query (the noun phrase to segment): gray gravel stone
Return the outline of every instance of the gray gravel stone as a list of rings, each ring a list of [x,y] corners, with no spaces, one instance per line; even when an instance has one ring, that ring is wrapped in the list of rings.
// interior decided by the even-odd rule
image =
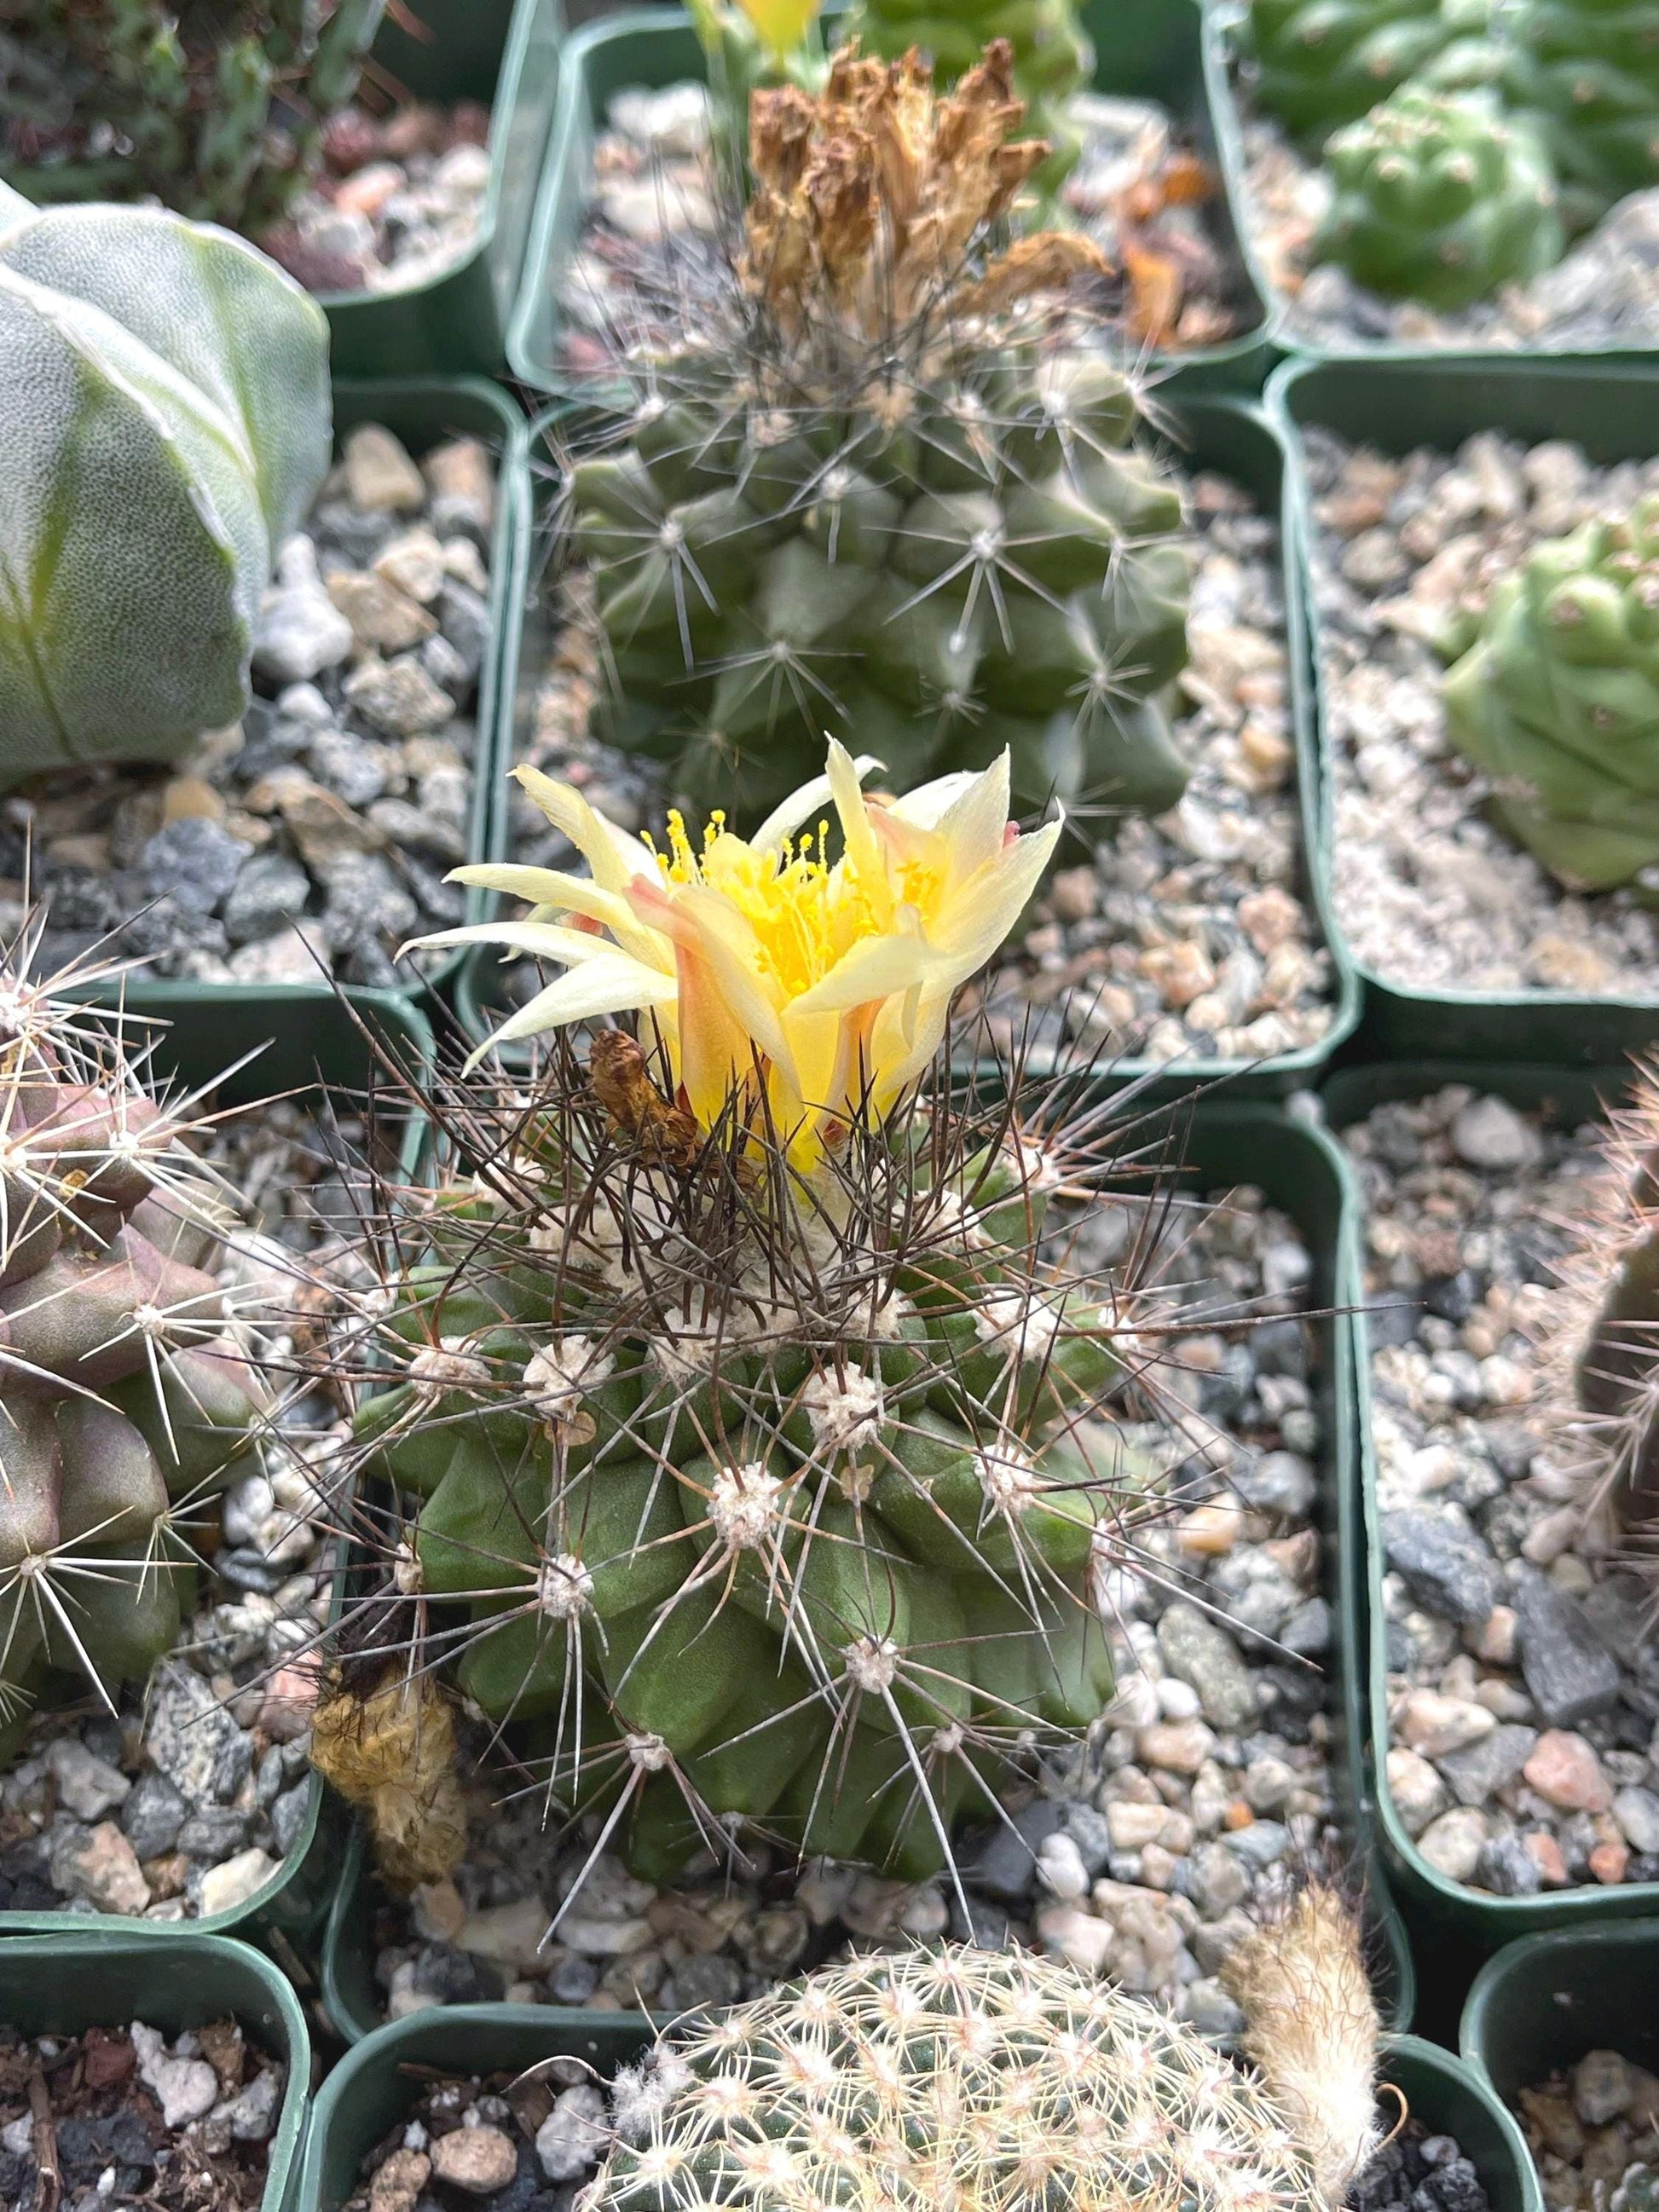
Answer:
[[[1510,1723],[1495,1728],[1489,1735],[1455,1751],[1443,1754],[1434,1762],[1462,1805],[1468,1807],[1480,1806],[1516,1781],[1538,1740],[1537,1729]]]
[[[139,1775],[121,1808],[121,1825],[141,1862],[160,1857],[173,1850],[189,1809],[185,1798],[166,1775],[152,1769]]]
[[[1196,1691],[1205,1718],[1218,1729],[1234,1732],[1249,1726],[1257,1714],[1257,1693],[1255,1680],[1236,1643],[1224,1628],[1195,1606],[1180,1599],[1167,1607],[1158,1625],[1158,1644],[1170,1672]]]
[[[1510,1599],[1516,1611],[1521,1664],[1528,1690],[1546,1722],[1552,1727],[1569,1728],[1608,1709],[1617,1699],[1621,1680],[1618,1663],[1595,1633],[1579,1602],[1542,1575],[1528,1568],[1516,1573]]]
[[[230,942],[240,945],[266,935],[304,911],[311,890],[310,877],[300,862],[281,853],[256,854],[241,869],[224,903],[222,917]]]
[[[151,896],[170,896],[183,910],[206,915],[217,910],[232,890],[253,848],[210,818],[187,815],[166,824],[145,845],[140,863],[146,887]]]
[[[253,1746],[201,1675],[179,1659],[162,1660],[152,1680],[145,1745],[146,1755],[192,1807],[231,1800],[252,1771]]]
[[[1489,1550],[1478,1536],[1440,1513],[1425,1510],[1397,1510],[1383,1514],[1381,1527],[1389,1565],[1405,1577],[1421,1602],[1443,1617],[1472,1626],[1486,1620],[1504,1593],[1501,1572]]]

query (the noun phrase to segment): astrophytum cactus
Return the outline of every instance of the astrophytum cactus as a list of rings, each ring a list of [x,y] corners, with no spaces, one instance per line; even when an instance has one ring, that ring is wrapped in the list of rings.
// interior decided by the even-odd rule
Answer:
[[[276,546],[300,521],[327,467],[331,435],[326,325],[321,312],[283,271],[236,237],[161,211],[94,205],[40,210],[0,185],[0,416],[5,422],[5,467],[0,470],[0,783],[85,763],[174,757],[204,732],[234,723],[246,703],[253,629]]]

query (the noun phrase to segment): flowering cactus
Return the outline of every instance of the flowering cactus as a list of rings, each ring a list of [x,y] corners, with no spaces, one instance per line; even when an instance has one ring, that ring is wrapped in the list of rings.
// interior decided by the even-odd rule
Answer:
[[[156,210],[94,206],[39,210],[0,185],[0,411],[6,423],[8,466],[0,472],[0,781],[85,762],[173,757],[205,731],[234,722],[246,703],[252,631],[275,547],[301,520],[328,465],[331,434],[326,322],[317,307],[275,265],[232,235]]]
[[[747,841],[714,822],[698,842],[676,822],[661,852],[600,818],[573,789],[521,771],[526,786],[584,856],[591,875],[490,866],[463,879],[532,902],[532,914],[445,935],[537,956],[567,969],[499,1034],[519,1038],[631,1014],[640,1034],[600,1029],[582,1064],[563,1046],[532,1090],[464,1072],[431,1104],[456,1157],[368,1322],[361,1372],[386,1380],[358,1415],[360,1463],[413,1500],[408,1529],[388,1540],[392,1665],[412,1639],[541,1769],[560,1805],[596,1808],[635,1866],[660,1880],[744,1820],[799,1847],[921,1875],[944,1862],[957,1817],[988,1810],[1009,1757],[1086,1729],[1112,1692],[1095,1589],[1127,1522],[1157,1508],[1147,1465],[1109,1406],[1124,1395],[1156,1410],[1155,1354],[1133,1334],[1140,1301],[1073,1276],[1043,1242],[1051,1197],[1090,1193],[1112,1165],[1096,1127],[1019,1136],[1000,1102],[988,1119],[952,1102],[939,1063],[951,992],[992,954],[1039,880],[1059,832],[1013,829],[1007,758],[884,803],[865,797],[853,760],[832,745],[828,772]]]

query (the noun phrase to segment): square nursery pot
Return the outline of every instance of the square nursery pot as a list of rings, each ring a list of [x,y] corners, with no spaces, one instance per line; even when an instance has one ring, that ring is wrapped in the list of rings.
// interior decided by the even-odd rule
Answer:
[[[1280,428],[1252,401],[1182,386],[1163,414],[1177,460],[1185,471],[1216,471],[1250,492],[1261,514],[1279,520],[1291,718],[1296,758],[1294,791],[1301,823],[1297,886],[1314,916],[1331,965],[1331,1021],[1325,1036],[1314,1044],[1255,1061],[1197,1058],[1165,1063],[1125,1056],[1100,1065],[1113,1087],[1149,1078],[1160,1095],[1172,1097],[1196,1085],[1225,1081],[1228,1097],[1283,1097],[1315,1082],[1360,1019],[1360,984],[1331,921],[1318,830],[1321,810],[1315,714],[1292,519],[1287,445]],[[499,719],[502,729],[503,770],[523,757],[555,627],[552,606],[539,588],[538,557],[547,543],[558,432],[604,421],[602,411],[561,400],[535,416],[524,431],[526,459],[514,472],[527,489],[514,588],[503,629]],[[455,995],[456,1012],[469,1041],[481,1042],[505,1013],[500,953],[484,945],[465,955]],[[1029,1060],[1031,1077],[1073,1073],[1092,1059],[1087,1046]],[[508,786],[497,777],[498,814],[488,833],[489,856],[511,859]],[[486,893],[483,916],[501,911],[501,902]]]
[[[1486,1962],[1471,1989],[1461,2024],[1460,2047],[1465,2062],[1509,2108],[1516,2104],[1520,2093],[1559,2070],[1570,2069],[1593,2049],[1611,2049],[1649,2071],[1659,2069],[1659,2021],[1649,1975],[1659,1974],[1659,1920],[1554,1930],[1513,1943]]]
[[[480,671],[472,795],[468,830],[468,859],[496,858],[490,839],[500,832],[495,792],[503,772],[501,758],[501,646],[511,628],[516,563],[521,561],[520,518],[525,507],[519,415],[504,391],[480,378],[411,378],[336,381],[333,396],[336,438],[363,422],[379,422],[399,437],[416,457],[455,435],[472,435],[484,441],[497,459],[496,506],[490,556],[491,647]],[[190,1005],[218,1009],[243,1048],[274,1036],[301,1043],[316,1022],[321,1034],[331,1034],[331,1007],[343,996],[374,1018],[400,1000],[406,1012],[422,1002],[428,1012],[454,981],[461,956],[452,953],[425,977],[409,969],[407,987],[392,992],[335,985],[319,974],[315,984],[210,983],[152,976],[142,964],[124,968],[77,992],[95,1004],[122,1005],[131,1013],[173,1021]],[[480,918],[483,894],[469,892],[466,919]],[[314,1061],[307,1055],[298,1081],[310,1080]]]
[[[356,2046],[333,2071],[314,2102],[295,2198],[295,2212],[335,2212],[357,2189],[362,2160],[410,2109],[420,2076],[429,2069],[467,2076],[525,2068],[556,2055],[580,2058],[606,2078],[646,2048],[652,2033],[641,2018],[502,2005],[426,2010],[380,2029]],[[1522,2140],[1514,2122],[1475,2071],[1446,2051],[1411,2035],[1387,2037],[1381,2057],[1381,2078],[1399,2087],[1413,2114],[1434,2132],[1451,2132],[1476,2167],[1495,2212],[1543,2212]]]
[[[1212,1190],[1253,1183],[1297,1223],[1314,1260],[1308,1310],[1315,1327],[1325,1586],[1336,1630],[1329,1704],[1335,1730],[1331,1765],[1340,1821],[1347,1832],[1352,1872],[1366,1891],[1374,1984],[1386,2024],[1402,2032],[1414,2017],[1416,1984],[1412,1954],[1377,1858],[1364,1780],[1365,1705],[1358,1521],[1360,1502],[1353,1399],[1354,1370],[1344,1259],[1353,1231],[1354,1192],[1334,1141],[1316,1123],[1267,1103],[1206,1099],[1137,1117],[1133,1139],[1136,1158],[1168,1163],[1185,1187]],[[631,2024],[641,2015],[573,2013],[559,2007],[434,2008],[384,2029],[374,1971],[374,1921],[382,1895],[360,1826],[353,1836],[324,1934],[319,1972],[325,2009],[336,2033],[350,2044],[369,2035],[376,2050],[420,2021],[498,2019],[528,2022],[570,2021]],[[362,2137],[365,2148],[386,2124],[380,2121]],[[316,2203],[338,2203],[325,2193]]]
[[[141,1009],[131,994],[132,1011],[142,1017],[127,1032],[133,1043],[149,1046],[156,1078],[187,1087],[210,1086],[218,1105],[250,1107],[264,1098],[334,1093],[344,1103],[361,1099],[373,1080],[397,1111],[392,1070],[424,1079],[436,1056],[431,1029],[422,1015],[397,994],[293,986],[255,994],[231,986],[149,985]],[[12,1941],[21,1936],[49,1939],[121,1944],[131,1938],[147,1947],[214,1939],[203,1954],[240,1960],[250,1954],[219,1938],[233,1936],[266,1945],[299,1977],[309,1977],[301,1955],[313,1949],[337,1888],[349,1824],[343,1808],[312,1773],[304,1822],[290,1849],[264,1887],[233,1910],[183,1923],[156,1923],[81,1910],[0,1911],[0,1969],[14,1950],[36,1950]],[[424,1125],[411,1118],[399,1141],[399,1173],[410,1181],[418,1174],[425,1137]],[[332,1604],[337,1613],[343,1598],[343,1568],[335,1572]],[[21,2024],[0,1998],[0,2017]]]
[[[573,36],[564,49],[553,126],[507,349],[513,372],[522,383],[550,392],[568,388],[568,380],[560,363],[561,318],[556,294],[577,247],[592,173],[594,146],[613,94],[630,85],[655,88],[706,77],[705,56],[686,12],[679,7],[634,7],[603,17]],[[1133,9],[1088,0],[1081,13],[1097,53],[1097,90],[1159,100],[1206,161],[1220,167],[1218,131],[1204,77],[1199,0],[1139,0]],[[1257,390],[1273,357],[1265,343],[1267,310],[1260,285],[1245,262],[1230,192],[1217,205],[1217,229],[1233,270],[1232,294],[1240,313],[1241,335],[1224,343],[1156,356],[1157,367],[1164,375],[1233,390]]]
[[[410,2108],[420,2080],[434,2071],[466,2077],[523,2070],[541,2060],[560,2055],[586,2061],[605,2079],[641,2052],[653,2041],[653,2026],[641,2015],[611,2014],[502,2004],[426,2009],[383,2027],[360,2041],[332,2070],[313,2105],[291,2212],[335,2212],[357,2189],[362,2160]]]
[[[1356,1647],[1355,1690],[1366,1705],[1359,1740],[1369,1744],[1367,1792],[1406,1920],[1437,1994],[1455,1986],[1499,1948],[1544,1929],[1605,1932],[1613,1948],[1628,1937],[1625,1923],[1659,1912],[1659,1882],[1594,1885],[1506,1898],[1450,1881],[1428,1863],[1406,1830],[1389,1787],[1384,1762],[1389,1742],[1388,1671],[1381,1583],[1384,1569],[1371,1418],[1370,1346],[1363,1279],[1363,1210],[1357,1180],[1344,1155],[1340,1170],[1350,1189],[1350,1233],[1342,1296],[1352,1314],[1361,1510],[1351,1518],[1347,1533],[1356,1552],[1347,1565],[1366,1643]],[[1629,1070],[1438,1061],[1350,1068],[1334,1078],[1322,1094],[1323,1111],[1334,1132],[1362,1120],[1382,1103],[1425,1097],[1445,1085],[1462,1083],[1498,1096],[1522,1111],[1539,1110],[1567,1128],[1600,1115],[1604,1103],[1624,1091]]]
[[[1449,1057],[1606,1065],[1651,1044],[1659,1031],[1659,998],[1541,989],[1509,992],[1410,988],[1366,967],[1346,946],[1332,907],[1334,745],[1317,605],[1310,576],[1311,501],[1301,434],[1316,426],[1400,457],[1423,445],[1449,453],[1476,432],[1491,430],[1532,441],[1571,440],[1601,466],[1659,452],[1659,373],[1636,365],[1403,353],[1388,360],[1287,362],[1271,380],[1265,404],[1287,446],[1287,541],[1293,538],[1315,717],[1315,752],[1322,797],[1315,869],[1327,931],[1340,958],[1358,978],[1365,1008],[1354,1053],[1365,1058]]]
[[[249,2039],[286,2064],[287,2077],[278,2124],[270,2143],[260,2212],[284,2212],[291,2203],[310,2100],[311,2049],[304,2014],[293,1989],[270,1962],[241,1942],[174,1927],[149,1930],[76,1919],[59,1933],[0,1941],[0,2019],[25,2035],[80,2033],[92,2026],[126,2026],[137,2016],[169,2037],[231,2015]]]
[[[415,97],[453,102],[472,98],[490,107],[489,175],[478,233],[469,249],[437,274],[382,292],[326,293],[317,296],[331,323],[334,369],[340,375],[404,377],[441,372],[497,374],[503,365],[506,331],[524,255],[540,169],[553,115],[563,21],[562,0],[421,0],[417,9],[387,12],[372,51],[373,64]]]

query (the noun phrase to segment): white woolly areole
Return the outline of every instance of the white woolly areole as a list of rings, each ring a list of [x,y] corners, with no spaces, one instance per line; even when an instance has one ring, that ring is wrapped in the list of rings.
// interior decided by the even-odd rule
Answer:
[[[1062,1315],[1057,1307],[1016,1292],[988,1297],[975,1311],[975,1328],[980,1340],[1005,1352],[1009,1358],[1039,1360],[1046,1357],[1061,1333]]]
[[[412,1540],[406,1538],[398,1544],[393,1557],[392,1577],[393,1586],[401,1596],[417,1596],[423,1588],[421,1566]]]
[[[663,1738],[653,1733],[630,1733],[626,1739],[626,1748],[630,1760],[635,1768],[648,1772],[660,1771],[671,1763],[672,1754]]]
[[[568,1620],[578,1617],[591,1603],[593,1584],[592,1577],[579,1557],[570,1554],[543,1557],[537,1579],[537,1609],[556,1620]]]
[[[889,1690],[896,1674],[901,1653],[899,1646],[890,1638],[874,1638],[865,1635],[843,1648],[848,1675],[860,1690],[879,1695]]]
[[[876,1439],[884,1413],[884,1395],[880,1377],[854,1365],[839,1373],[823,1370],[815,1372],[803,1389],[802,1401],[817,1444],[832,1449],[854,1449]]]
[[[489,1363],[470,1349],[471,1340],[465,1336],[441,1337],[437,1346],[421,1346],[410,1355],[406,1370],[410,1379],[435,1389],[489,1384],[492,1378]]]
[[[1012,1445],[974,1454],[975,1470],[986,1500],[997,1510],[1017,1516],[1023,1513],[1041,1492],[1043,1486],[1029,1456]]]
[[[781,1479],[770,1474],[763,1462],[753,1462],[721,1468],[715,1475],[708,1501],[710,1522],[724,1547],[732,1552],[757,1548],[770,1538],[783,1517],[778,1498],[783,1486]]]
[[[613,1353],[599,1348],[591,1337],[574,1333],[532,1354],[523,1370],[523,1386],[535,1413],[551,1426],[566,1426],[580,1410],[583,1395],[608,1381],[616,1368]]]

